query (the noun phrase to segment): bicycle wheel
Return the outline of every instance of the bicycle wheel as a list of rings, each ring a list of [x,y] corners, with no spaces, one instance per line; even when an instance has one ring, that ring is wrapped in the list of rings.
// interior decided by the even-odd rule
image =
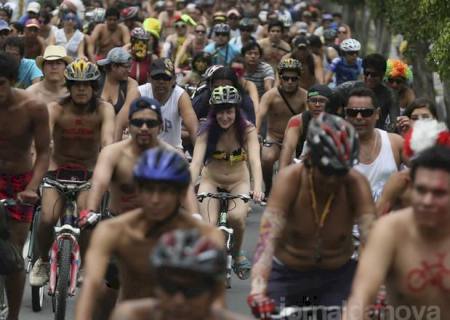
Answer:
[[[56,304],[55,313],[55,320],[65,320],[66,303],[68,291],[68,287],[70,278],[71,258],[72,246],[72,242],[68,239],[62,239],[59,254],[58,271],[56,285],[55,300]]]
[[[8,309],[6,297],[6,293],[4,284],[4,280],[3,276],[0,276],[0,320],[3,320],[7,318],[8,313]]]

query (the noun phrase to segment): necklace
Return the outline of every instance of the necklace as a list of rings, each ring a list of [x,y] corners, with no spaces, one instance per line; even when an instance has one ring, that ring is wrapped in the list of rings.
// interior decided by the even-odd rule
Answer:
[[[315,219],[315,223],[317,227],[316,234],[317,240],[314,259],[316,263],[319,263],[322,259],[321,253],[322,249],[321,231],[327,218],[329,214],[331,205],[335,196],[334,190],[329,196],[325,204],[324,208],[322,212],[319,217],[317,209],[317,201],[315,192],[314,188],[313,175],[313,171],[312,167],[309,173],[310,192],[312,207],[314,214]]]
[[[376,130],[375,132],[375,141],[373,145],[368,153],[366,152],[360,152],[361,157],[360,161],[364,163],[366,162],[369,163],[373,162],[372,157],[373,154],[376,149],[378,142],[378,134]],[[360,150],[362,151],[362,149]]]

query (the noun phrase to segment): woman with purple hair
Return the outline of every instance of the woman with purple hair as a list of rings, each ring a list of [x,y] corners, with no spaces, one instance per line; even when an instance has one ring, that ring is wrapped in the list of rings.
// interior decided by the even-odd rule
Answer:
[[[207,120],[201,128],[195,145],[191,167],[192,179],[195,183],[201,171],[201,180],[198,192],[210,192],[215,193],[219,187],[233,194],[248,194],[250,190],[250,173],[248,168],[247,161],[250,165],[251,173],[254,182],[253,189],[253,199],[260,202],[263,198],[262,187],[262,175],[260,157],[260,149],[256,129],[253,124],[246,120],[239,107],[241,97],[237,89],[232,86],[227,85],[216,87],[212,92],[209,101],[210,109]],[[234,261],[233,269],[239,278],[244,280],[249,277],[251,269],[251,263],[240,250],[242,243],[248,209],[248,205],[241,200],[234,200],[230,206],[228,214],[228,222],[234,231],[234,242],[232,252]],[[204,219],[215,226],[218,218],[219,202],[214,199],[200,203],[200,210]]]

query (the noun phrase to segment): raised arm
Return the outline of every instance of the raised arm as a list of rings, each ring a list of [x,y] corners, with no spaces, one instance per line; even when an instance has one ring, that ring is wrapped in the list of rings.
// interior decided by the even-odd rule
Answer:
[[[185,127],[189,133],[192,142],[194,145],[197,136],[198,124],[198,120],[193,108],[191,100],[189,95],[184,91],[180,98],[178,103],[179,111]]]
[[[281,151],[280,155],[279,164],[280,170],[286,167],[291,164],[293,159],[293,155],[295,154],[300,135],[302,134],[302,130],[303,126],[301,113],[300,115],[295,115],[291,117],[286,128],[285,132]]]

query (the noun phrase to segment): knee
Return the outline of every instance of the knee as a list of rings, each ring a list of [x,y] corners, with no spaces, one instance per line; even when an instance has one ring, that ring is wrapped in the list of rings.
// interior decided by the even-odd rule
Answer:
[[[269,149],[267,152],[263,152],[262,157],[262,162],[264,166],[273,166],[273,165],[278,158],[277,153],[272,150]]]

